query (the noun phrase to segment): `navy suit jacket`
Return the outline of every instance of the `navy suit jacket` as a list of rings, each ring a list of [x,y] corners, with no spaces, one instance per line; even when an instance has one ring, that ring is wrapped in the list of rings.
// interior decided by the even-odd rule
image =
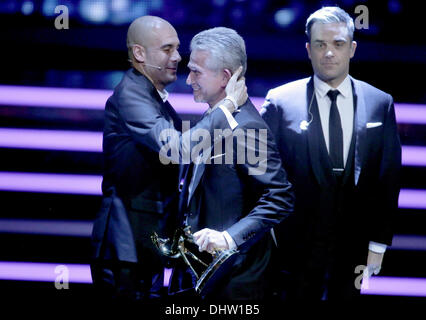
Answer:
[[[353,248],[359,247],[367,253],[368,241],[374,241],[390,245],[392,240],[392,221],[398,205],[399,186],[401,159],[401,148],[396,124],[393,100],[390,95],[364,82],[351,78],[354,100],[354,160],[350,183],[354,185],[353,190],[342,205],[339,238],[345,245],[353,245]],[[306,250],[306,244],[310,241],[316,217],[320,214],[333,209],[333,201],[330,197],[334,182],[332,172],[323,135],[312,129],[321,125],[315,95],[312,104],[312,119],[308,112],[309,104],[314,93],[313,78],[311,77],[286,84],[269,91],[261,112],[262,116],[274,134],[282,160],[290,181],[294,185],[296,197],[294,220],[286,225],[291,227],[280,232],[284,242],[289,241],[295,250]],[[300,125],[303,120],[312,120],[307,130],[302,130]]]
[[[176,129],[180,129],[181,121],[168,102],[164,103],[152,83],[143,75],[135,69],[130,69],[125,74],[122,80],[116,87],[112,96],[108,99],[105,109],[105,122],[103,140],[104,170],[102,187],[103,195],[102,207],[95,219],[92,237],[95,258],[118,260],[132,262],[137,262],[137,254],[133,234],[127,215],[128,210],[138,211],[142,214],[153,214],[160,215],[162,220],[160,224],[144,226],[146,232],[156,231],[162,236],[168,235],[166,223],[169,217],[177,214],[177,192],[179,169],[177,164],[182,156],[183,149],[179,144],[185,137]],[[160,161],[159,153],[162,148],[169,144],[171,140],[162,140],[159,136],[167,130],[173,133],[173,145],[177,150],[174,162],[166,165]],[[228,125],[226,118],[220,109],[205,118],[196,126],[212,132],[213,137],[213,128]]]
[[[239,258],[234,265],[235,270],[229,283],[226,297],[239,298],[250,298],[261,297],[255,292],[262,290],[261,283],[270,258],[271,238],[268,232],[271,228],[279,223],[293,211],[293,196],[292,187],[289,183],[271,132],[251,102],[247,100],[233,115],[238,125],[229,136],[225,134],[217,136],[213,148],[207,151],[211,164],[193,164],[187,167],[187,173],[180,200],[180,211],[186,216],[187,222],[193,232],[206,228],[222,231],[226,230],[233,239],[240,251]],[[258,155],[262,160],[258,163],[249,158],[249,153]],[[193,172],[197,172],[194,178],[192,192],[188,191]],[[253,139],[247,139],[251,131],[256,133]],[[259,135],[260,129],[265,133],[264,137]],[[226,147],[228,140],[232,148]],[[198,166],[197,170],[193,169]]]

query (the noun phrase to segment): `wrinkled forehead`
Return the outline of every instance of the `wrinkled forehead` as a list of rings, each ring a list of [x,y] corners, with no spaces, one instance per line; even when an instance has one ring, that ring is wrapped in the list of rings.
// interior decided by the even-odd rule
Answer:
[[[206,50],[200,50],[196,49],[191,52],[189,61],[188,66],[191,69],[204,68],[208,68],[211,56],[210,52]]]
[[[349,41],[350,39],[349,35],[349,31],[345,23],[338,22],[326,23],[316,22],[312,25],[311,32],[311,41],[329,41],[344,40]]]

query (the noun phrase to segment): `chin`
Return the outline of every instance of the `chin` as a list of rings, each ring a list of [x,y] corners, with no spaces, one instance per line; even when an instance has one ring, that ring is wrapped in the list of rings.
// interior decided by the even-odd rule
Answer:
[[[202,97],[198,96],[194,94],[194,101],[198,103],[203,102],[202,99],[203,101]]]

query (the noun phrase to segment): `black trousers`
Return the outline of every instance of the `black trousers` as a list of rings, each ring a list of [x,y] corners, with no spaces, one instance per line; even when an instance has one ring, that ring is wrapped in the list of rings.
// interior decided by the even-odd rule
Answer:
[[[323,300],[336,301],[352,301],[360,298],[360,291],[356,284],[356,280],[359,274],[355,273],[356,266],[366,264],[367,247],[365,247],[365,255],[348,248],[332,245],[323,246],[317,244],[312,247],[312,250],[305,262],[292,276],[290,282],[290,287],[288,291],[288,299],[319,301]]]
[[[161,256],[151,240],[151,236],[154,231],[158,231],[162,223],[162,216],[155,213],[149,213],[134,211],[128,211],[128,218],[131,226],[137,252],[138,262],[114,261],[107,261],[99,260],[92,263],[92,277],[95,287],[103,299],[137,301],[160,298],[164,295],[163,280],[164,282],[164,269],[167,265],[168,261],[165,257]]]

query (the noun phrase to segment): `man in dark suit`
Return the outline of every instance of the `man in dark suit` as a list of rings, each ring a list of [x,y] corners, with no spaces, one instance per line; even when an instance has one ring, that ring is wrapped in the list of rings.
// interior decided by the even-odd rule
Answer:
[[[217,284],[215,288],[206,297],[235,300],[264,298],[267,285],[267,270],[271,256],[272,240],[270,229],[281,221],[293,210],[293,195],[284,171],[271,133],[250,100],[248,99],[233,115],[235,119],[233,130],[218,131],[213,145],[200,151],[198,160],[185,168],[185,177],[180,203],[180,210],[186,225],[190,226],[200,251],[224,250],[237,248],[239,252],[229,274]],[[212,113],[226,96],[225,89],[230,78],[241,64],[246,71],[246,56],[244,40],[232,29],[220,27],[207,30],[196,35],[191,42],[191,54],[188,66],[190,70],[186,83],[192,86],[195,102],[206,102],[210,106],[205,115]]]
[[[191,132],[180,134],[181,121],[167,100],[168,94],[164,87],[176,80],[177,65],[181,59],[178,51],[179,41],[176,31],[168,22],[158,17],[145,16],[135,20],[129,27],[127,41],[132,68],[125,75],[106,104],[103,142],[104,166],[102,207],[94,223],[92,239],[95,259],[92,265],[92,273],[94,284],[108,296],[136,300],[158,296],[163,283],[164,262],[153,245],[150,236],[154,231],[161,235],[167,235],[174,226],[168,222],[176,220],[177,206],[178,164],[194,145],[193,141],[183,138]],[[229,96],[216,111],[199,123],[196,128],[202,128],[212,133],[215,127],[229,127],[229,119],[238,101],[246,101],[246,89],[243,81],[231,81],[227,92]],[[172,132],[165,139],[162,138],[165,132]],[[171,153],[161,152],[166,147]],[[174,162],[168,163],[165,159]]]
[[[338,7],[324,7],[311,15],[306,22],[307,41],[306,46],[315,76],[286,84],[269,91],[261,112],[263,118],[273,131],[284,166],[295,189],[295,214],[288,223],[277,228],[278,246],[285,260],[282,267],[291,272],[292,288],[286,288],[289,297],[319,299],[353,298],[358,296],[359,291],[355,284],[357,266],[367,265],[368,275],[379,273],[386,246],[392,242],[392,223],[398,201],[401,152],[392,97],[368,84],[349,76],[349,63],[355,52],[356,43],[353,39],[354,24],[349,15]]]

